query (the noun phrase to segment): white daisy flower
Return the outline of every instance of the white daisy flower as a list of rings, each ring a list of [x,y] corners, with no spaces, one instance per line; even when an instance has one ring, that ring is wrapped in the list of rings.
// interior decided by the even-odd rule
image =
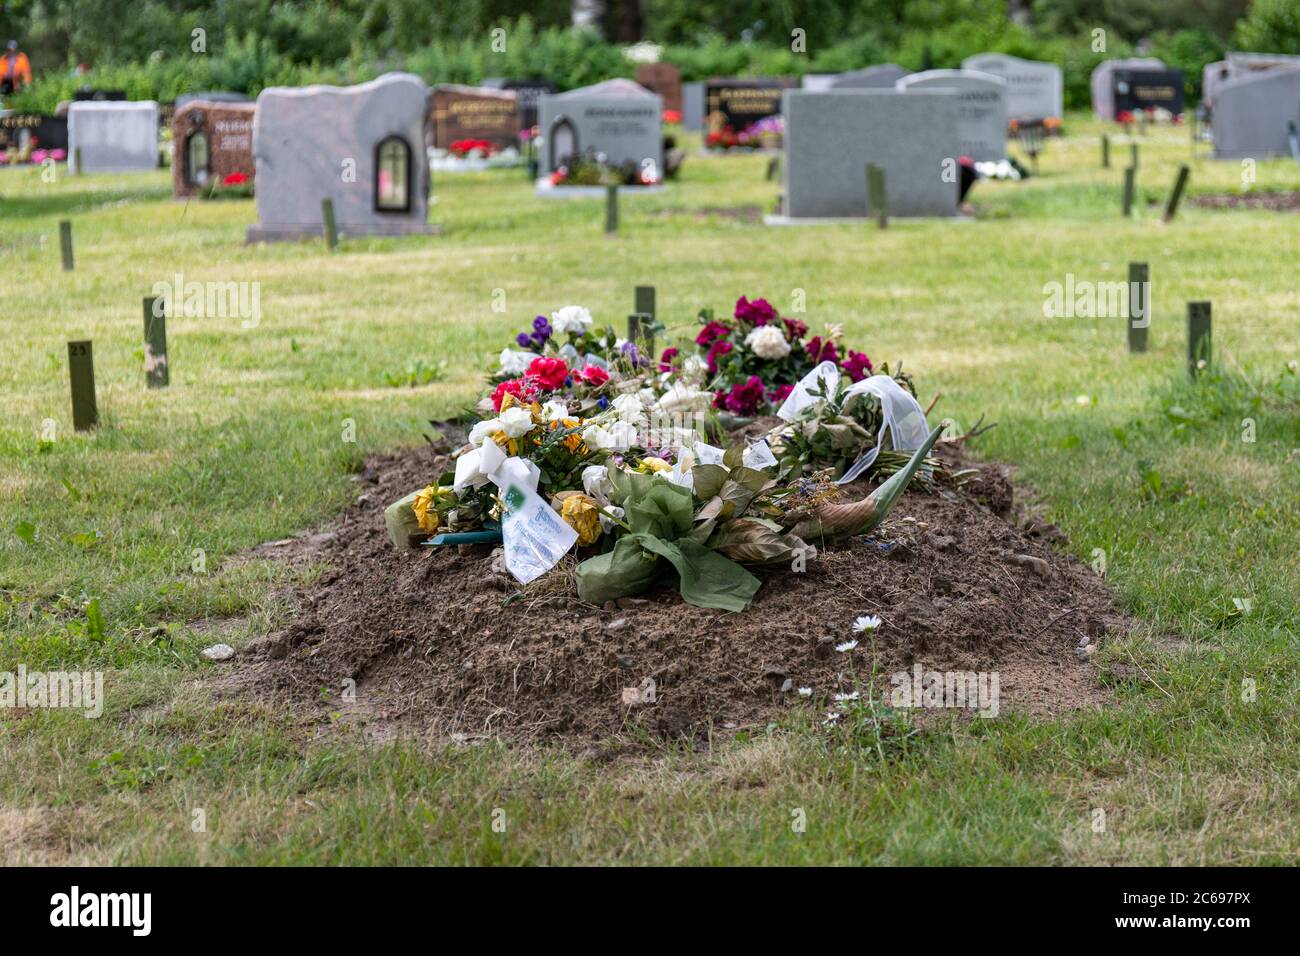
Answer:
[[[843,653],[850,652],[858,646],[858,640],[851,640],[846,642],[836,645],[836,651]]]
[[[874,631],[878,629],[882,623],[880,618],[875,615],[866,615],[856,618],[853,625],[853,629],[855,633],[865,633]]]

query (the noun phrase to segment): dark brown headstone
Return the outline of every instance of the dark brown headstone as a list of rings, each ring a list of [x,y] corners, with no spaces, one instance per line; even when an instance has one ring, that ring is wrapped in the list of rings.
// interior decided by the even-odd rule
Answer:
[[[432,127],[433,144],[436,148],[449,149],[454,142],[469,139],[487,140],[502,149],[512,146],[518,148],[521,123],[517,94],[513,91],[458,85],[445,84],[435,87],[432,98]]]
[[[173,155],[172,164],[174,197],[183,198],[205,193],[216,183],[220,187],[230,175],[243,175],[250,186],[256,173],[252,145],[255,104],[193,101],[178,109],[173,120]],[[206,137],[207,167],[191,169],[191,141],[197,136]]]
[[[663,98],[663,109],[680,113],[683,109],[682,100],[682,83],[680,70],[676,65],[669,63],[651,63],[638,65],[635,74],[635,81]]]

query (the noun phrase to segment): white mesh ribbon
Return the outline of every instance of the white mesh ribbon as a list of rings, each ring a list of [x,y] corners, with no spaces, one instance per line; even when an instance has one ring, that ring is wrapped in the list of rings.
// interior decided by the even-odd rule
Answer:
[[[821,363],[799,381],[778,410],[777,415],[784,420],[793,421],[798,418],[801,411],[815,402],[823,400],[819,395],[814,395],[812,390],[816,388],[819,379],[826,383],[820,391],[825,395],[834,395],[840,380],[840,371],[834,363],[827,361]]]
[[[846,391],[845,399],[854,394],[867,393],[877,396],[881,402],[882,422],[877,434],[877,444],[859,457],[836,483],[843,484],[853,481],[871,465],[879,454],[886,432],[890,433],[894,450],[913,451],[924,444],[929,432],[923,410],[914,397],[891,377],[886,375],[875,375],[852,384]]]

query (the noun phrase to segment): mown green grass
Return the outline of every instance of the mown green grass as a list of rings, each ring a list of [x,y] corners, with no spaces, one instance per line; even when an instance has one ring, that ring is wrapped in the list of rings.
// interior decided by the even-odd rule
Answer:
[[[317,243],[244,247],[251,202],[173,203],[165,173],[43,182],[35,171],[0,170],[0,371],[0,669],[98,668],[107,671],[108,708],[100,721],[58,711],[0,715],[0,833],[6,861],[217,863],[309,862],[1296,863],[1300,828],[1296,596],[1300,593],[1300,387],[1285,363],[1300,358],[1300,219],[1292,214],[1184,208],[1172,226],[1145,204],[1132,222],[1118,216],[1123,145],[1111,170],[1098,167],[1100,126],[1074,117],[1067,138],[1049,143],[1040,179],[975,187],[980,221],[769,229],[697,210],[773,203],[763,158],[691,159],[667,194],[626,199],[618,239],[604,239],[600,202],[545,203],[514,173],[438,179],[433,219],[446,227],[442,237],[348,242],[332,257]],[[696,752],[634,742],[609,763],[557,748],[373,743],[345,729],[303,727],[269,700],[216,701],[199,681],[213,670],[198,654],[217,634],[234,644],[274,626],[285,612],[271,594],[286,572],[260,561],[223,571],[223,560],[244,548],[325,521],[356,493],[348,476],[369,452],[418,441],[424,423],[470,402],[490,357],[535,314],[576,302],[619,324],[639,283],[657,286],[660,315],[683,334],[702,305],[726,309],[739,294],[766,296],[784,310],[803,289],[810,325],[836,321],[877,360],[904,361],[924,395],[942,391],[939,411],[969,426],[983,412],[1000,424],[978,442],[980,454],[1019,465],[1020,478],[1087,561],[1101,548],[1118,598],[1143,624],[1103,652],[1115,706],[1057,721],[960,721],[909,739],[906,748],[879,749],[865,727],[832,736],[798,723]],[[144,389],[140,298],[179,271],[189,280],[261,282],[261,324],[244,330],[237,319],[169,319],[172,387]],[[1127,354],[1122,319],[1044,319],[1045,282],[1124,280],[1130,259],[1150,262],[1155,313],[1148,355]],[[72,434],[65,342],[93,338],[102,427]],[[1191,152],[1186,130],[1157,130],[1141,142],[1142,196],[1161,200]],[[1184,370],[1184,303],[1214,302],[1216,372],[1191,385]],[[1241,189],[1241,165],[1198,159],[1189,193]],[[443,380],[414,390],[384,384],[414,360],[447,363]],[[1256,189],[1300,188],[1294,162],[1260,162]],[[56,222],[74,219],[77,271],[60,271]],[[195,808],[206,810],[206,833],[192,830]],[[795,808],[807,814],[804,833],[791,828]],[[201,549],[208,573],[191,571]]]

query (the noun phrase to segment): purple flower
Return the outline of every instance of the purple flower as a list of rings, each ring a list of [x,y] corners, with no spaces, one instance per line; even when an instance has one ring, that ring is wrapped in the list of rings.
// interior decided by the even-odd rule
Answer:
[[[516,337],[516,341],[518,345],[524,348],[528,348],[532,343],[532,338],[528,332],[521,332]]]

